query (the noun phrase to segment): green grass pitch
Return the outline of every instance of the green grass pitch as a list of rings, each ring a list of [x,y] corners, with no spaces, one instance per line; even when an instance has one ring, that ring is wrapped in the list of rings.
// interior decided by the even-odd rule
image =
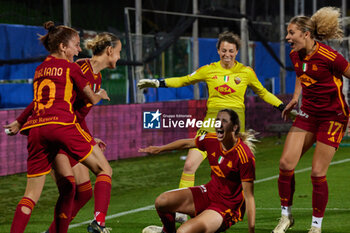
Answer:
[[[157,195],[167,190],[177,188],[184,162],[179,157],[185,155],[187,151],[179,151],[160,155],[144,157],[110,162],[113,169],[112,195],[108,214],[110,218],[106,222],[108,226],[113,228],[112,233],[139,233],[148,225],[161,225],[155,210],[152,206]],[[277,187],[278,164],[283,145],[276,137],[263,139],[257,144],[256,161],[256,174],[255,195],[257,212],[256,219],[256,233],[270,232],[277,223],[280,212],[280,206]],[[340,147],[333,160],[333,164],[329,168],[327,177],[329,188],[329,200],[323,224],[323,233],[343,233],[350,232],[350,187],[349,183],[350,177],[350,147]],[[295,218],[295,226],[287,232],[293,233],[306,232],[310,225],[312,212],[311,205],[311,196],[312,187],[310,177],[310,171],[313,149],[311,149],[301,160],[296,169],[296,191],[294,197],[293,214]],[[9,232],[14,212],[17,204],[24,192],[26,181],[25,173],[11,176],[0,177],[0,232]],[[25,232],[38,233],[47,230],[53,216],[53,211],[58,191],[50,176],[48,176],[42,196],[34,210]],[[79,213],[72,223],[69,232],[76,233],[86,232],[86,221],[90,221],[93,217],[93,201],[90,201]],[[210,170],[207,161],[203,161],[196,175],[196,185],[206,183],[209,179]],[[227,232],[247,232],[247,224],[245,220],[230,228]],[[349,138],[344,143],[350,143]]]

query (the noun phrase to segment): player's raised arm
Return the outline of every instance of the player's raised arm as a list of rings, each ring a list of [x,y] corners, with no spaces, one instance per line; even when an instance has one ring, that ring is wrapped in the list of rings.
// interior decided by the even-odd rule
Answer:
[[[196,139],[180,139],[178,140],[177,140],[168,144],[160,146],[150,146],[145,148],[141,148],[137,151],[140,152],[142,152],[154,154],[158,154],[158,153],[166,151],[170,151],[178,149],[185,149],[194,148],[196,147],[195,140]]]

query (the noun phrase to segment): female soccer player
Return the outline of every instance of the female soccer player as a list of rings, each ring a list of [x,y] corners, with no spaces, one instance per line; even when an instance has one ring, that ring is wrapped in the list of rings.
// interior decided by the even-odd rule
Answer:
[[[138,151],[156,154],[165,151],[169,151],[177,149],[184,149],[196,147],[208,153],[208,160],[211,167],[211,179],[208,184],[193,187],[174,190],[162,193],[155,201],[155,206],[159,216],[163,224],[163,227],[153,226],[146,227],[142,233],[173,233],[177,232],[186,233],[197,233],[204,232],[208,233],[221,232],[226,230],[234,224],[242,220],[245,210],[247,210],[248,224],[249,232],[253,233],[255,228],[255,203],[253,190],[255,175],[255,159],[251,150],[253,146],[251,142],[247,140],[248,136],[240,133],[240,128],[238,116],[232,109],[223,109],[218,112],[216,120],[221,122],[221,126],[216,129],[216,133],[210,133],[204,134],[193,139],[181,139],[162,146],[150,146]],[[176,231],[175,224],[175,212],[184,213],[194,217],[182,224]]]
[[[236,61],[236,56],[240,48],[240,39],[237,35],[230,32],[225,32],[219,35],[217,46],[217,50],[220,57],[220,61],[204,66],[200,68],[192,74],[183,77],[173,78],[168,78],[163,80],[149,79],[140,80],[138,84],[139,88],[154,87],[181,87],[203,81],[207,83],[209,95],[207,103],[207,113],[204,120],[215,118],[219,110],[223,108],[233,109],[239,116],[241,127],[241,131],[245,132],[245,111],[244,98],[247,87],[250,86],[256,94],[266,102],[283,111],[284,105],[281,100],[265,89],[259,81],[253,69]],[[207,157],[206,153],[197,149],[190,149],[188,153],[179,185],[180,188],[194,186],[195,173],[201,163]],[[215,132],[214,128],[207,128],[203,127],[197,131],[197,137],[208,132]],[[188,216],[180,216],[176,219],[182,223]]]
[[[56,26],[50,21],[43,25],[49,32],[40,38],[41,41],[50,54],[36,69],[34,80],[34,86],[33,113],[23,126],[21,132],[28,135],[28,150],[29,154],[27,162],[27,186],[24,196],[17,206],[10,233],[24,232],[32,211],[40,196],[45,182],[45,177],[51,170],[51,163],[55,157],[56,168],[60,170],[62,177],[58,185],[60,193],[66,193],[70,203],[60,210],[59,217],[70,220],[75,192],[75,182],[68,158],[64,155],[57,154],[58,150],[62,148],[75,159],[83,163],[97,176],[95,187],[95,198],[105,200],[98,208],[106,213],[108,208],[110,196],[112,170],[102,152],[100,148],[96,146],[90,135],[86,134],[77,122],[73,109],[73,105],[78,91],[85,94],[87,99],[94,105],[102,99],[110,99],[104,89],[96,93],[92,91],[79,66],[72,62],[74,56],[80,52],[80,40],[77,30],[64,26]],[[56,232],[67,232],[68,224],[65,229],[60,227]],[[100,232],[104,232],[103,226]]]
[[[318,10],[311,18],[304,16],[299,16],[292,18],[288,25],[286,38],[292,48],[290,55],[297,76],[293,98],[282,113],[283,118],[297,105],[300,94],[302,93],[302,103],[299,114],[287,136],[280,161],[278,186],[281,203],[282,216],[273,233],[281,233],[286,231],[294,222],[291,211],[295,186],[294,170],[303,154],[316,142],[316,146],[313,157],[311,179],[313,187],[312,198],[312,205],[313,211],[311,228],[309,233],[320,233],[322,221],[328,200],[328,189],[326,176],[329,165],[337,149],[346,129],[349,116],[349,110],[342,93],[342,75],[350,78],[349,63],[335,50],[319,41],[342,37],[342,31],[339,27],[339,8],[325,7]]]
[[[100,33],[90,40],[85,41],[85,48],[92,50],[93,55],[91,59],[81,59],[76,62],[81,68],[85,76],[94,92],[99,92],[101,85],[101,75],[100,71],[106,68],[114,69],[120,57],[121,45],[120,39],[111,33]],[[70,162],[73,172],[76,184],[76,192],[74,197],[72,213],[71,219],[61,219],[56,214],[60,208],[70,202],[65,199],[65,193],[61,193],[56,206],[55,217],[53,222],[50,227],[48,232],[55,233],[60,224],[68,224],[76,215],[81,208],[89,201],[92,196],[92,188],[88,168],[70,157],[67,152],[62,149],[57,154],[62,154],[67,156]],[[92,137],[90,132],[86,124],[85,118],[93,105],[87,101],[85,96],[78,95],[73,106],[78,121],[84,131]],[[7,126],[11,131],[12,134],[16,134],[20,129],[32,112],[33,104],[30,104],[25,110],[16,120]],[[58,186],[62,177],[59,165],[57,169],[53,163],[55,178]],[[104,142],[99,139],[95,138],[95,140],[100,146],[103,151],[106,146]],[[92,233],[93,229],[97,222],[95,220],[88,229]]]

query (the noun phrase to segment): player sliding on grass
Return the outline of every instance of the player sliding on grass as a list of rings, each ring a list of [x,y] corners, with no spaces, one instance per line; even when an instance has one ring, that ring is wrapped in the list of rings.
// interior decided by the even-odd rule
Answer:
[[[236,61],[236,57],[240,48],[240,38],[236,34],[229,32],[224,32],[219,35],[217,46],[217,50],[220,57],[220,61],[209,64],[200,68],[192,74],[183,77],[171,78],[167,78],[163,80],[149,79],[143,79],[139,81],[138,88],[155,87],[182,87],[202,81],[207,83],[209,95],[207,103],[207,112],[204,120],[215,118],[220,109],[227,108],[234,110],[238,114],[241,126],[241,131],[245,132],[245,107],[244,100],[247,87],[251,87],[258,96],[266,102],[283,111],[284,105],[281,100],[265,89],[259,81],[253,69]],[[201,163],[207,156],[205,152],[196,148],[189,150],[187,156],[180,182],[179,188],[194,186],[195,180],[195,173]],[[197,137],[210,132],[215,132],[214,128],[208,128],[204,126],[197,131]],[[188,217],[186,216],[177,217],[177,221],[182,222]]]
[[[251,142],[247,140],[249,135],[240,133],[240,126],[238,116],[232,109],[223,109],[218,112],[216,120],[221,122],[221,126],[215,129],[217,133],[209,133],[199,136],[194,139],[184,139],[178,140],[163,146],[150,146],[138,151],[156,154],[165,151],[180,149],[198,148],[208,153],[208,160],[211,167],[211,180],[207,184],[199,186],[168,191],[158,196],[155,202],[155,206],[159,216],[163,224],[163,227],[153,226],[149,226],[142,230],[143,233],[198,233],[202,232],[208,233],[221,232],[226,230],[239,221],[241,221],[246,210],[247,212],[249,233],[253,233],[255,228],[255,203],[253,190],[255,175],[255,159],[252,152],[253,146]],[[175,212],[183,213],[191,216],[192,218],[184,223],[176,230],[175,225]]]
[[[286,118],[287,113],[297,105],[300,94],[302,93],[302,101],[301,110],[287,136],[283,152],[280,160],[278,186],[282,211],[282,216],[273,233],[283,233],[293,225],[294,220],[291,213],[291,209],[295,187],[294,170],[303,154],[316,142],[312,164],[311,179],[313,187],[312,198],[312,205],[313,211],[311,228],[309,233],[320,233],[323,218],[328,200],[328,187],[326,178],[327,170],[343,136],[346,129],[349,116],[349,110],[342,92],[342,75],[350,79],[349,63],[339,53],[328,46],[319,42],[325,40],[342,37],[342,31],[339,27],[339,9],[326,7],[317,11],[311,18],[304,16],[299,16],[292,18],[288,26],[286,39],[291,45],[292,49],[290,56],[297,76],[293,98],[281,115]]]

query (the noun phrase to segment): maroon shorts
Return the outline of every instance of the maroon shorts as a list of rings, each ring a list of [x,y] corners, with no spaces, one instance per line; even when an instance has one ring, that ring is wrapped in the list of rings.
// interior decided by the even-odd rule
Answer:
[[[91,153],[93,148],[93,141],[81,133],[78,126],[76,124],[68,125],[49,124],[43,126],[35,127],[30,129],[28,137],[28,146],[27,173],[27,177],[34,177],[47,174],[51,171],[51,165],[60,148],[62,148],[70,154],[75,160],[82,161],[88,157]]]
[[[293,124],[293,126],[297,127],[306,131],[314,133],[316,137],[316,140],[326,144],[333,147],[338,148],[341,141],[343,137],[347,127],[348,119],[338,120],[320,119],[316,117],[310,116],[306,114],[302,114],[297,116]]]
[[[73,167],[80,162],[76,160],[72,154],[68,152],[64,149],[60,148],[58,152],[58,154],[63,154],[67,156],[69,160],[71,167]],[[80,125],[81,124],[76,124],[77,128],[82,134],[83,135],[89,140],[91,140],[91,143],[94,147],[96,144],[96,143],[92,136],[88,133],[83,130]]]
[[[239,221],[241,221],[245,211],[245,205],[244,200],[238,209],[232,209],[226,205],[225,205],[220,201],[214,201],[210,200],[208,191],[210,192],[204,184],[200,186],[190,187],[192,194],[194,202],[196,215],[197,215],[204,211],[209,209],[218,212],[223,218],[223,222],[221,226],[217,232],[222,232],[228,229],[233,225]]]

